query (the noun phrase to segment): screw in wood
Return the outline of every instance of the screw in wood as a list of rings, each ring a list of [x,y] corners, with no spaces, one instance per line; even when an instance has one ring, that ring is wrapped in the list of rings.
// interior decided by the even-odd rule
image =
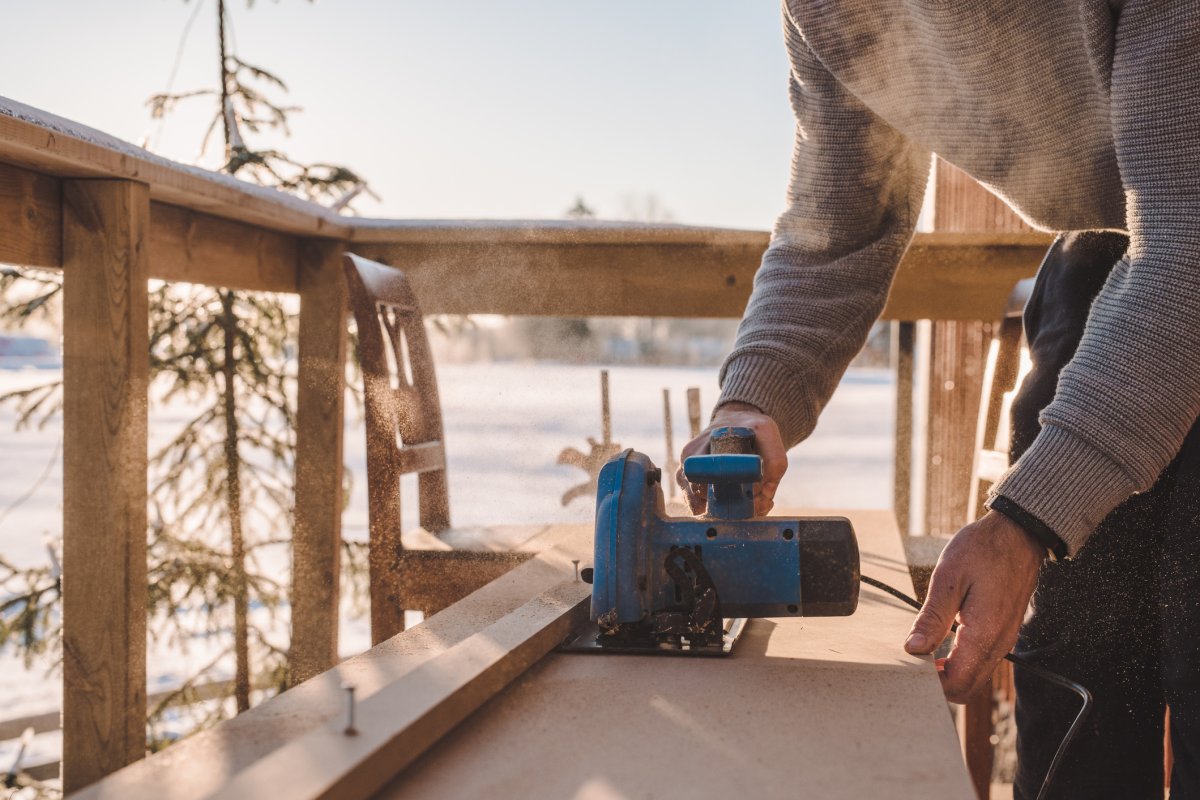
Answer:
[[[357,735],[358,732],[355,726],[355,685],[344,681],[341,685],[341,687],[345,693],[346,703],[346,724],[344,730],[344,734],[350,736]]]
[[[580,579],[579,566],[579,560],[571,560],[574,566],[575,580],[577,583]]]

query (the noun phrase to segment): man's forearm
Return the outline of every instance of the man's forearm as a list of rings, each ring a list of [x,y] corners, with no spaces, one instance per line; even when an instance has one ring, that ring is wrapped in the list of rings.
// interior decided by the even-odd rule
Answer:
[[[790,91],[798,123],[787,209],[778,221],[772,243],[762,262],[734,349],[722,368],[722,403],[738,401],[756,406],[775,420],[788,447],[808,436],[850,360],[861,348],[886,299],[891,279],[915,228],[929,172],[931,155],[885,123],[835,80],[812,53],[792,20],[784,15],[785,37],[792,65]]]

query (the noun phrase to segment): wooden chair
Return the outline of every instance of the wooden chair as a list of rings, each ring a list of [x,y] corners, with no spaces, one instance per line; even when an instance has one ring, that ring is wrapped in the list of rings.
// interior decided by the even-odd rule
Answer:
[[[420,309],[403,271],[348,253],[343,259],[351,310],[357,325],[359,358],[363,376],[366,437],[369,538],[369,570],[372,640],[374,645],[404,630],[405,609],[434,614],[530,557],[522,553],[464,550],[406,549],[402,542],[400,478],[406,474],[417,473],[420,526],[430,534],[444,533],[451,528],[444,437],[435,371]]]

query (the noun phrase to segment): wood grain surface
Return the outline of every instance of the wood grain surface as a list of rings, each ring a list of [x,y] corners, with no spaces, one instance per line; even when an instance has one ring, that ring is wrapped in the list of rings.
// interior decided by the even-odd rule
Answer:
[[[5,164],[0,164],[0,263],[56,268],[61,266],[61,183],[53,178]]]
[[[173,281],[181,281],[246,290],[296,293],[299,289],[298,272],[298,237],[162,203],[151,203],[150,271],[153,277]]]
[[[481,241],[474,230],[465,228],[458,239],[450,230],[439,230],[440,238],[421,241],[351,243],[355,253],[405,270],[426,313],[485,313],[578,316],[598,315],[682,317],[741,317],[768,239],[764,233],[753,239],[744,232],[715,231],[702,240],[663,240],[629,225],[623,241],[615,240],[616,231],[608,231],[609,239],[578,241],[572,233],[547,226],[547,233],[558,231],[557,242],[541,236],[529,241]],[[993,319],[1001,315],[1012,284],[1035,273],[1050,237],[1040,233],[991,236],[952,234],[918,234],[899,268],[883,315],[884,319]]]
[[[149,203],[147,186],[127,181],[83,180],[63,183],[64,340],[63,567],[64,789],[72,792],[145,755],[147,595],[147,394],[149,359],[147,298]]]
[[[300,248],[300,314],[295,483],[295,524],[293,539],[292,633],[290,654],[293,684],[302,682],[334,666],[337,661],[338,619],[340,584],[343,441],[343,416],[345,377],[347,295],[342,273],[342,250],[339,243],[307,239]]]
[[[279,231],[311,236],[345,238],[350,228],[337,213],[273,189],[255,186],[229,176],[173,162],[110,135],[0,96],[0,161],[62,178],[111,178],[137,181],[148,186],[151,199]]]
[[[900,645],[914,617],[907,607],[875,589],[864,587],[859,611],[852,617],[753,620],[733,656],[723,659],[554,654],[544,659],[377,794],[378,798],[572,798],[590,800],[661,798],[972,798],[952,722],[930,659],[907,656]],[[863,573],[911,591],[898,532],[891,511],[840,512],[853,520],[861,542]]]

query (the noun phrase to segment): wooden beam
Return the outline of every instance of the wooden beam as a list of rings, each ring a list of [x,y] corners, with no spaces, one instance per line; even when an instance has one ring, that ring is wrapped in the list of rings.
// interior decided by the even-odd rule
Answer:
[[[148,265],[149,197],[146,185],[127,181],[69,181],[63,183],[62,251],[64,268],[63,639],[63,784],[66,792],[77,790],[145,755],[147,570],[146,565],[147,511]]]
[[[352,245],[355,253],[405,270],[424,313],[485,313],[563,316],[613,316],[734,317],[742,313],[763,248],[743,245],[728,247],[680,244],[623,244],[503,243],[468,242],[437,244]]]
[[[370,796],[558,644],[588,616],[591,587],[581,582],[567,581],[536,598],[356,705],[353,733],[346,733],[346,718],[337,718],[285,745],[236,776],[219,794],[221,798],[255,800],[273,795],[284,787],[293,800],[359,800]]]
[[[885,319],[910,320],[925,319],[966,321],[971,320],[991,321],[1003,316],[1009,294],[1017,281],[1034,275],[1052,239],[1050,235],[1038,232],[1018,233],[935,233],[917,235],[898,269],[889,299],[881,317]]]
[[[398,469],[402,474],[421,473],[445,469],[445,459],[444,446],[441,441],[435,442],[425,442],[406,446],[400,449],[397,456]]]
[[[482,241],[478,231],[466,230],[460,240],[446,234],[393,242],[365,241],[351,243],[355,253],[404,269],[426,313],[491,313],[525,315],[587,316],[741,317],[768,238],[739,231],[722,238],[719,231],[708,231],[702,239],[643,232],[630,227],[622,240],[612,228],[586,238],[560,232],[560,241],[549,240],[552,230],[518,240],[513,233],[497,233],[497,241]],[[901,264],[882,317],[886,319],[992,319],[1003,310],[1008,291],[1016,280],[1034,274],[1050,237],[1037,233],[984,236],[969,234],[919,234]]]
[[[59,268],[62,262],[61,237],[61,187],[59,181],[44,175],[4,164],[0,164],[0,263],[26,266]]]
[[[300,314],[295,491],[295,528],[293,536],[291,683],[300,683],[336,665],[337,658],[341,541],[344,379],[346,348],[347,289],[342,273],[342,245],[309,239],[301,244],[299,263]]]
[[[178,688],[155,692],[147,696],[147,707],[153,707],[168,700],[168,707],[186,706],[198,702],[228,698],[234,689],[233,680],[217,680],[196,685],[186,691],[182,691]],[[0,742],[19,738],[26,728],[33,728],[34,735],[61,730],[62,710],[53,711],[0,721]],[[276,683],[261,679],[254,684],[254,690],[272,690],[276,688]]]
[[[150,270],[151,277],[172,281],[181,281],[246,290],[294,293],[298,291],[298,239],[291,235],[178,207],[155,202],[151,204]]]
[[[0,96],[0,161],[60,177],[112,178],[134,180],[148,185],[151,199],[275,230],[309,236],[346,238],[351,230],[347,220],[331,210],[272,189],[249,184],[232,177],[173,162],[109,135]]]

